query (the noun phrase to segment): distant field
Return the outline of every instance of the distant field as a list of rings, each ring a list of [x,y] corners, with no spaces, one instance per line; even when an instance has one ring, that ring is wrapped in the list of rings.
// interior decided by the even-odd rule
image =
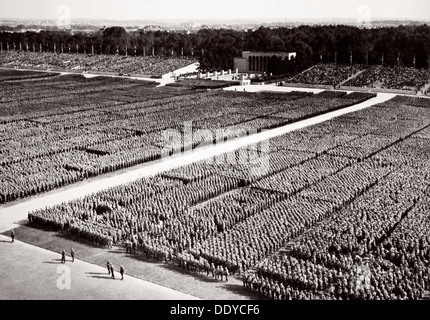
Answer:
[[[414,93],[421,90],[430,83],[430,70],[421,68],[421,69],[399,66],[392,67],[376,65],[376,66],[355,65],[329,64],[318,64],[307,70],[287,80],[287,82],[298,84],[339,86],[362,88],[375,88],[393,90],[403,90],[407,92]]]
[[[0,66],[13,67],[27,69],[35,69],[46,70],[50,69],[59,70],[67,70],[80,72],[85,71],[107,73],[121,73],[156,76],[161,76],[192,64],[196,62],[194,59],[185,57],[166,57],[140,56],[136,57],[132,56],[106,55],[74,54],[65,53],[61,54],[44,52],[10,51],[2,51],[0,54]]]

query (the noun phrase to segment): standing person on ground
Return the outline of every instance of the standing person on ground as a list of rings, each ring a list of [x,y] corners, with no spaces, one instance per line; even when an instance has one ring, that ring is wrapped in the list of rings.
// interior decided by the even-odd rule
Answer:
[[[114,267],[112,263],[110,265],[110,270],[112,277],[112,279],[115,279],[114,271]]]
[[[121,264],[120,267],[121,280],[123,280],[124,277],[123,277],[125,270],[123,266]]]
[[[62,259],[61,261],[64,265],[66,262],[66,252],[64,249],[62,252]]]
[[[109,276],[111,272],[111,264],[109,260],[106,265],[107,266],[108,274]]]
[[[15,237],[15,233],[13,229],[11,232],[11,241],[13,244]]]
[[[73,248],[72,247],[71,252],[72,262],[74,262],[75,252]]]

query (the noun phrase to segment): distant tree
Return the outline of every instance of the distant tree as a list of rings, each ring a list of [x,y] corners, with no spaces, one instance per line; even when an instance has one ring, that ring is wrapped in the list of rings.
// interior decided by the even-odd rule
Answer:
[[[96,52],[115,54],[118,46],[120,54],[125,54],[126,47],[129,54],[134,52],[135,46],[138,55],[151,55],[153,51],[157,55],[171,56],[173,50],[175,56],[185,55],[192,56],[200,60],[201,68],[205,70],[228,69],[233,67],[233,58],[241,55],[244,50],[259,51],[279,51],[298,52],[293,66],[290,61],[281,68],[278,61],[271,61],[272,70],[284,69],[300,71],[320,62],[322,56],[323,62],[334,62],[336,53],[338,63],[349,63],[351,51],[354,63],[381,64],[383,56],[385,65],[396,65],[399,56],[402,65],[413,66],[414,58],[416,68],[429,67],[430,45],[430,27],[426,25],[377,28],[373,29],[364,29],[351,26],[339,25],[335,26],[302,26],[295,28],[278,28],[274,29],[263,27],[253,30],[239,31],[227,29],[202,29],[195,33],[155,31],[147,32],[140,30],[129,34],[123,27],[110,27],[93,35],[81,33],[72,34],[54,29],[40,32],[5,32],[12,30],[8,27],[0,26],[0,41],[4,50],[15,42],[16,48],[28,42],[31,49],[34,42],[37,52],[41,43],[44,51],[48,50],[52,52],[55,42],[58,51],[62,44],[67,47],[71,45],[72,52],[76,52],[76,45],[82,54],[84,46],[89,54],[93,45]]]

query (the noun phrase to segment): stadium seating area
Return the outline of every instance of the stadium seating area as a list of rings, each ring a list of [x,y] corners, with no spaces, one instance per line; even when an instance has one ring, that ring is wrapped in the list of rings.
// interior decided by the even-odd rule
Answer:
[[[17,51],[12,51],[6,52],[4,51],[0,53],[0,65],[19,68],[54,69],[62,69],[82,71],[95,72],[135,74],[159,76],[170,73],[176,70],[196,62],[196,61],[189,58],[179,58],[148,56],[141,57],[112,55],[97,55],[44,53]]]
[[[425,69],[418,69],[410,67],[400,67],[402,66],[391,67],[373,66],[367,67],[363,65],[352,65],[318,64],[310,69],[299,74],[287,80],[290,83],[299,83],[317,85],[327,85],[335,87],[339,86],[342,82],[344,86],[368,88],[376,88],[402,90],[417,91],[421,90],[424,86],[430,82],[430,71]]]
[[[355,78],[347,82],[345,86],[378,88],[406,90],[418,91],[430,82],[430,72],[429,70],[404,67],[392,67],[372,66]]]
[[[337,86],[344,81],[353,76],[365,68],[365,66],[361,65],[347,65],[325,64],[317,64],[312,68],[297,75],[287,80],[287,82],[294,83],[312,84],[323,85]]]
[[[350,105],[372,96],[367,94],[353,98],[325,98],[321,96],[298,93],[272,95],[267,93],[255,94],[216,91],[206,92],[174,87],[155,88],[153,83],[123,79],[101,78],[86,79],[78,75],[49,77],[41,81],[5,83],[1,84],[0,119],[0,160],[1,168],[0,203],[11,201],[72,183],[83,179],[150,161],[179,152],[185,149],[235,138],[239,135],[253,134],[263,129],[271,128]],[[10,77],[10,71],[5,71],[6,76]],[[3,71],[0,71],[1,82]]]

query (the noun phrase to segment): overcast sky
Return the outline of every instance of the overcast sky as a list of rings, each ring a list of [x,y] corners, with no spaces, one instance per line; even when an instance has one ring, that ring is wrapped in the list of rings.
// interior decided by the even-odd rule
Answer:
[[[190,19],[225,18],[230,19],[239,18],[287,19],[344,18],[361,18],[366,15],[375,18],[385,18],[430,20],[430,0],[293,0],[159,0],[36,0],[0,0],[0,18],[44,18],[55,19],[66,12],[63,6],[68,6],[72,19],[77,18],[112,19],[123,20],[134,19]]]

